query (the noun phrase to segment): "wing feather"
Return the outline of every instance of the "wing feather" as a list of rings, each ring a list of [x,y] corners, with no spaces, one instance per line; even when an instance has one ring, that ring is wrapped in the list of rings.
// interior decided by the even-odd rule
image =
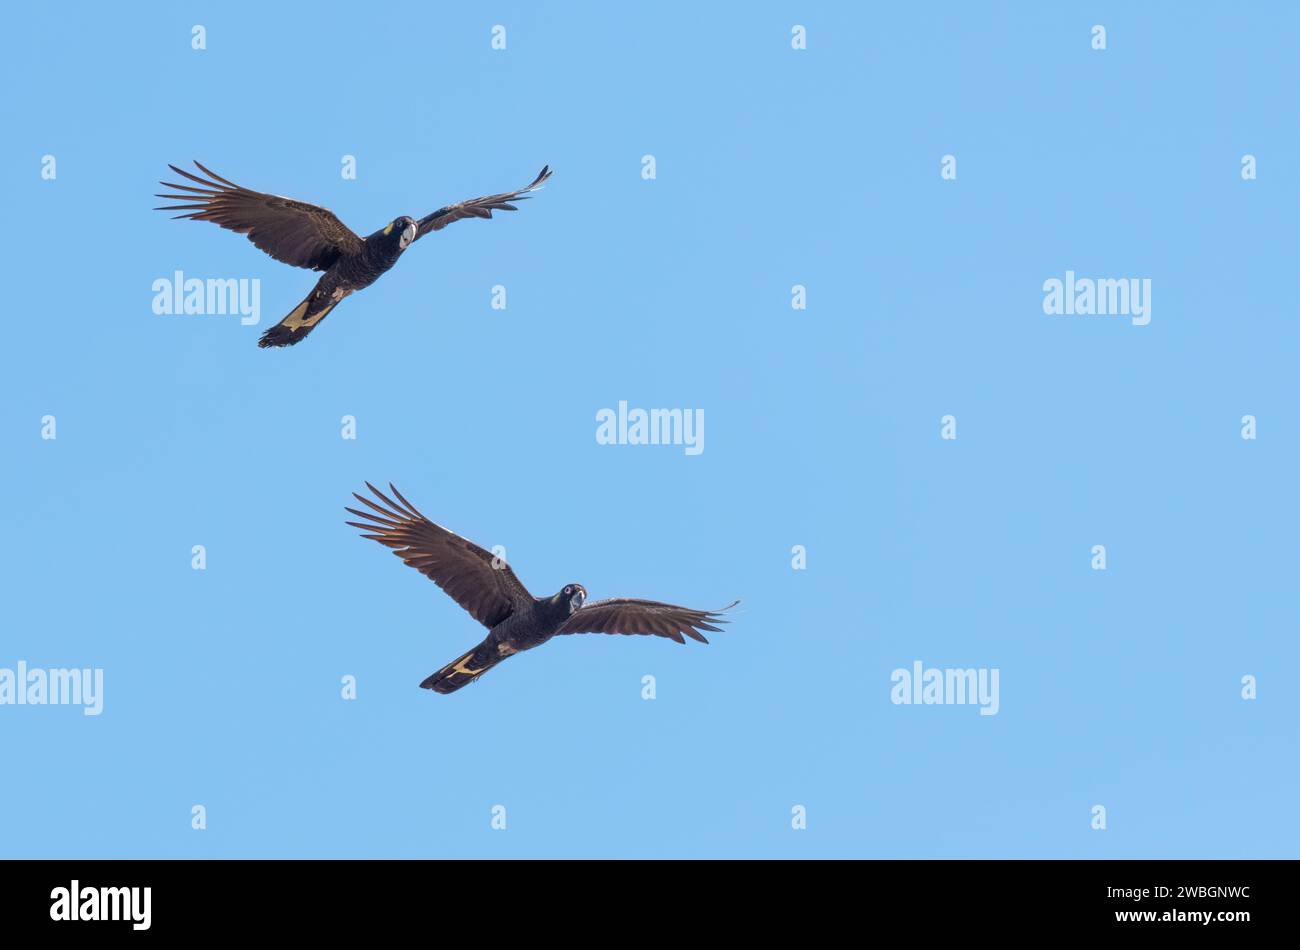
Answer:
[[[528,200],[528,193],[537,190],[551,176],[552,170],[546,165],[533,181],[525,187],[516,191],[481,197],[472,199],[444,207],[420,220],[417,227],[416,240],[430,232],[440,230],[455,221],[471,217],[490,219],[493,211],[514,211],[518,208],[510,202]]]
[[[175,166],[168,165],[177,174],[203,187],[161,181],[163,187],[185,194],[161,193],[157,197],[186,203],[162,206],[154,210],[185,212],[173,217],[211,221],[228,230],[245,234],[254,245],[275,259],[291,265],[314,270],[326,270],[342,256],[361,251],[363,241],[326,208],[280,196],[252,191],[230,182],[195,161],[195,165],[208,177],[203,178]]]
[[[558,630],[556,634],[593,633],[651,635],[664,637],[685,644],[684,636],[705,643],[709,642],[700,631],[721,632],[717,625],[729,622],[720,615],[740,602],[736,601],[719,610],[700,610],[654,601],[629,598],[613,598],[589,603],[573,613]]]
[[[392,549],[394,554],[432,580],[477,620],[490,629],[515,612],[531,604],[533,599],[508,565],[476,544],[427,519],[390,484],[390,490],[397,500],[393,500],[367,482],[367,487],[378,503],[356,492],[353,496],[373,511],[346,507],[346,511],[366,521],[347,521],[349,525],[363,530],[362,537],[374,540]]]

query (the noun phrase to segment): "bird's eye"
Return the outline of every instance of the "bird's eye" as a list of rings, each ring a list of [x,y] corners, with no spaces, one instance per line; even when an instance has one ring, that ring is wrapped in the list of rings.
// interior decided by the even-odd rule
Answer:
[[[573,592],[572,586],[566,586],[563,593],[567,596],[571,595]]]

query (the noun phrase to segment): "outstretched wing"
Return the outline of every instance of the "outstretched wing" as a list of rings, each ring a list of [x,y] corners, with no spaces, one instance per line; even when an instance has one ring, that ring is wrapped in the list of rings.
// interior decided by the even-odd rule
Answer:
[[[576,611],[561,625],[556,634],[592,633],[657,635],[684,644],[683,634],[703,643],[709,642],[699,631],[704,630],[719,632],[720,628],[714,625],[728,622],[719,615],[740,602],[736,601],[717,611],[703,611],[654,601],[626,598],[613,598],[590,603]]]
[[[538,189],[553,173],[546,165],[534,180],[528,186],[516,191],[475,198],[442,208],[425,217],[419,221],[415,240],[432,231],[440,230],[452,222],[471,217],[490,219],[494,210],[512,211],[518,209],[510,202],[527,200],[528,193]]]
[[[515,611],[531,603],[533,599],[507,564],[472,542],[430,521],[421,514],[390,484],[390,489],[398,501],[393,501],[367,482],[367,487],[382,505],[354,492],[354,497],[373,511],[345,509],[368,522],[346,522],[369,533],[362,535],[393,549],[394,553],[433,581],[476,619],[490,629]]]
[[[169,164],[172,171],[204,187],[162,182],[163,187],[186,193],[155,196],[184,203],[160,207],[153,210],[189,212],[174,217],[211,221],[226,229],[245,234],[254,245],[277,260],[295,266],[316,270],[327,270],[341,255],[359,253],[364,242],[328,209],[280,196],[251,191],[222,178],[195,161],[205,179]]]

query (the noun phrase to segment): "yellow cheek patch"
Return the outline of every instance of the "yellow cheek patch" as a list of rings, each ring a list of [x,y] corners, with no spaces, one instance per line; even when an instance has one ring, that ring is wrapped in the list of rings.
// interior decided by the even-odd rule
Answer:
[[[382,234],[386,235],[390,234],[393,229],[394,224],[390,222],[390,224],[385,227]]]

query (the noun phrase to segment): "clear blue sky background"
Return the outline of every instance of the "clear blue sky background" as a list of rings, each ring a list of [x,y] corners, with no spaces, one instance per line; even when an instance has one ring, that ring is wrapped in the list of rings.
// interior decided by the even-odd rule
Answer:
[[[0,393],[5,498],[0,665],[104,667],[105,711],[0,706],[0,854],[23,856],[758,856],[1003,857],[1296,856],[1300,650],[1296,647],[1297,241],[1297,9],[1291,4],[877,4],[768,3],[729,11],[668,2],[627,9],[594,4],[207,4],[20,6],[8,12],[0,56],[6,325]],[[432,518],[485,545],[500,544],[535,594],[578,580],[596,597],[633,594],[711,608],[742,597],[732,625],[707,647],[648,638],[569,637],[513,659],[453,697],[418,690],[419,680],[480,639],[483,629],[428,581],[344,525],[343,505],[364,480],[393,481]],[[242,184],[323,204],[364,235],[394,217],[521,184],[550,162],[554,181],[516,214],[460,223],[419,242],[379,284],[349,299],[301,346],[262,352],[255,337],[305,296],[316,275],[274,262],[237,235],[149,211],[166,165],[196,158]],[[261,278],[263,323],[153,315],[151,282],[178,269],[189,276]],[[1153,322],[1044,316],[1042,281],[1065,273],[1152,279]],[[914,662],[1001,669],[1001,711],[891,705],[889,673]],[[595,412],[617,404],[704,409],[706,451],[597,445]],[[1108,27],[1109,50],[1089,49],[1092,24]],[[1090,570],[1092,545],[1107,545],[1109,570]],[[958,417],[958,440],[940,441],[942,415]],[[1258,156],[1258,181],[1240,179],[1244,153]],[[789,48],[794,23],[808,26],[808,50]],[[1258,701],[1239,697],[1244,674],[1259,677]],[[508,287],[508,310],[489,308],[492,285]],[[209,829],[190,830],[193,804],[207,806]],[[790,309],[794,283],[808,286],[808,310]],[[1239,438],[1245,413],[1258,416],[1258,440]],[[207,546],[207,571],[190,570],[193,544]],[[1092,805],[1107,806],[1108,830],[1090,829]],[[958,156],[958,181],[938,175],[946,153]],[[495,23],[507,26],[507,51],[489,49]],[[39,438],[45,413],[57,415],[57,441]],[[207,27],[207,50],[190,49],[191,25]],[[57,180],[40,179],[43,154],[57,156]],[[790,569],[794,544],[808,548],[807,571]],[[358,677],[359,699],[339,697],[345,674]],[[807,807],[807,831],[790,829],[792,806]],[[657,676],[658,699],[641,699],[642,675]],[[358,439],[339,438],[344,414],[357,417]],[[495,804],[507,806],[508,830],[490,829]],[[657,156],[657,181],[640,178],[645,153]],[[357,156],[358,180],[341,179],[345,154]]]

